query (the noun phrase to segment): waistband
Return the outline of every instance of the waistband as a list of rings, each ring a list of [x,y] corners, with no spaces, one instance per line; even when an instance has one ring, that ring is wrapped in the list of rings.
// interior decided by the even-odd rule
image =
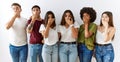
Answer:
[[[95,45],[100,46],[106,46],[111,45],[111,43],[107,44],[101,44],[95,43]]]
[[[59,43],[66,44],[76,44],[76,42],[61,42]]]

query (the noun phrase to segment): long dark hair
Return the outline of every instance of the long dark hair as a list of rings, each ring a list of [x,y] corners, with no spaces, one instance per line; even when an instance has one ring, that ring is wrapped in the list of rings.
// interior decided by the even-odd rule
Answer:
[[[47,26],[48,20],[49,19],[48,15],[52,15],[52,18],[54,18],[54,22],[51,24],[51,28],[54,28],[56,25],[55,20],[55,16],[53,12],[52,11],[48,11],[45,16],[44,21],[45,19],[45,28]]]
[[[109,25],[113,27],[114,27],[113,20],[113,16],[112,12],[108,11],[106,11],[102,13],[101,17],[104,15],[102,14],[106,14],[109,18],[109,20],[108,25]],[[102,18],[100,21],[100,26],[103,26],[102,22]],[[112,37],[112,41],[113,40],[115,35]]]
[[[113,27],[114,27],[113,22],[113,17],[112,12],[108,11],[106,11],[102,13],[101,18],[103,14],[105,14],[109,17],[109,21],[108,24]],[[100,26],[103,26],[102,22],[102,18],[100,21]]]
[[[73,24],[75,22],[73,14],[71,10],[65,10],[62,17],[60,25],[65,25],[66,23],[65,19],[66,13],[70,13],[72,20],[73,18]]]

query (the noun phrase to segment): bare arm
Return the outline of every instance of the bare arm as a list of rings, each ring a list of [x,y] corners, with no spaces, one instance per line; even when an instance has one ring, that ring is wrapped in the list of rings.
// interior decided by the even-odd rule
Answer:
[[[50,26],[48,24],[44,33],[44,37],[47,38],[49,33]]]
[[[71,26],[72,33],[72,37],[77,39],[78,37],[78,29],[76,28],[73,27],[75,26]]]
[[[10,21],[6,24],[6,29],[8,29],[12,27],[16,18],[16,16],[13,16]]]
[[[27,30],[28,33],[31,33],[34,25],[34,22],[30,21],[32,22],[28,25]]]
[[[47,38],[49,34],[50,27],[54,20],[55,19],[50,18],[49,20],[48,18],[48,23],[46,27],[46,29],[44,33],[44,37]]]
[[[37,15],[32,15],[31,17],[32,19],[30,23],[27,28],[27,32],[30,33],[32,32],[34,24],[37,18]]]
[[[108,33],[108,29],[105,29],[105,33],[104,31],[105,35],[105,40],[103,41],[107,41],[106,42],[112,39],[115,33],[115,28],[113,27],[111,28],[110,29]]]
[[[16,13],[15,11],[14,14],[10,21],[6,24],[6,29],[8,29],[12,27],[16,18],[18,17],[19,19],[21,10],[20,9],[16,9]]]

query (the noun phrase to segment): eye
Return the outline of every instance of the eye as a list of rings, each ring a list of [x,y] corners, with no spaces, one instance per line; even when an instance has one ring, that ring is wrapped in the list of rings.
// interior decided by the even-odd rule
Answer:
[[[67,15],[64,16],[67,17]]]

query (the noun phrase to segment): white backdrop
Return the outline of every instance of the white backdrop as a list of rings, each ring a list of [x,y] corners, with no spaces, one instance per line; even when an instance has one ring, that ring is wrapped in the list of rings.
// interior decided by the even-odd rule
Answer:
[[[1,0],[0,9],[0,62],[12,62],[11,59],[9,52],[9,46],[10,36],[8,32],[5,28],[5,24],[8,20],[9,16],[10,18],[11,9],[11,5],[14,1],[15,2],[19,3],[22,7],[22,16],[26,17],[28,19],[31,15],[31,7],[34,5],[39,5],[41,8],[42,14],[41,12],[41,17],[44,18],[44,16],[46,12],[46,11],[50,10],[54,12],[56,17],[57,23],[58,24],[59,24],[63,13],[66,9],[70,9],[73,13],[75,17],[75,20],[78,21],[79,24],[83,23],[82,22],[80,18],[79,11],[80,13],[80,9],[87,6],[92,7],[96,10],[97,14],[97,18],[95,22],[97,24],[99,24],[100,20],[101,13],[105,11],[111,11],[113,13],[114,19],[114,23],[116,28],[116,32],[115,37],[113,43],[114,48],[115,52],[115,57],[114,62],[118,62],[120,61],[119,56],[120,58],[120,46],[119,46],[120,44],[119,39],[120,31],[120,27],[119,23],[120,19],[120,9],[119,5],[120,3],[118,1],[120,0],[3,0],[2,2]],[[92,62],[96,62],[94,58],[93,57]],[[27,61],[29,62],[29,60]]]

